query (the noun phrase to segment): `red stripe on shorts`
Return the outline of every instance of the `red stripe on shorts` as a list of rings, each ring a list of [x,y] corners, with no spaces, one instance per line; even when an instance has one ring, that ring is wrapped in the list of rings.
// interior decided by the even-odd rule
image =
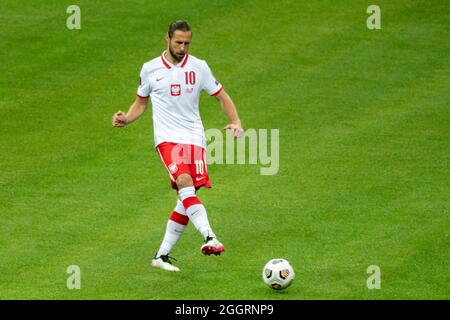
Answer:
[[[187,197],[183,202],[183,206],[184,206],[186,210],[191,206],[197,204],[201,204],[201,201],[196,197],[198,196]]]
[[[189,221],[189,219],[188,217],[181,214],[175,211],[174,210],[169,218],[169,219],[173,221],[183,225],[187,225]]]

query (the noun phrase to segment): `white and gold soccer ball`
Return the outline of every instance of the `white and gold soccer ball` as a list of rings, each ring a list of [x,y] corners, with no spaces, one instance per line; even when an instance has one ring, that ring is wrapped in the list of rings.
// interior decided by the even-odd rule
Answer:
[[[293,268],[288,260],[281,258],[277,258],[269,261],[264,267],[262,273],[263,280],[266,285],[273,289],[278,290],[285,289],[291,285],[295,277],[295,273]]]

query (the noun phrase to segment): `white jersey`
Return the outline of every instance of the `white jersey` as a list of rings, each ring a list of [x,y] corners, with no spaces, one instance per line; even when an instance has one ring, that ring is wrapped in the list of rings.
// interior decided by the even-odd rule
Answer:
[[[140,74],[141,82],[136,94],[141,98],[146,98],[150,96],[153,110],[154,141],[156,146],[163,142],[170,142],[196,145],[206,148],[206,141],[204,130],[199,111],[199,100],[200,94],[204,90],[211,96],[217,95],[224,88],[214,77],[206,62],[188,54],[176,65],[171,64],[165,57],[165,51],[162,55],[144,64]]]

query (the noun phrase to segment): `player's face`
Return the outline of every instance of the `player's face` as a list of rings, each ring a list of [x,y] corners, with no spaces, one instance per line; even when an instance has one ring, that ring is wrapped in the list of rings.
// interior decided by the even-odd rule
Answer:
[[[174,33],[172,38],[170,38],[166,34],[166,39],[168,46],[169,51],[172,57],[178,62],[180,62],[188,51],[192,36],[192,31],[187,31],[176,30]]]

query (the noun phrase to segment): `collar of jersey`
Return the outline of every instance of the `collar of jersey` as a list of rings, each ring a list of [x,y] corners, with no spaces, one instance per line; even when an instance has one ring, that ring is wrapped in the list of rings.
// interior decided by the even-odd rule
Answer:
[[[165,54],[167,50],[161,54],[161,58],[164,65],[167,69],[171,69],[173,67],[178,67],[182,68],[186,65],[188,58],[188,53],[186,53],[186,54],[182,60],[181,62],[176,65],[173,64],[165,58]]]

